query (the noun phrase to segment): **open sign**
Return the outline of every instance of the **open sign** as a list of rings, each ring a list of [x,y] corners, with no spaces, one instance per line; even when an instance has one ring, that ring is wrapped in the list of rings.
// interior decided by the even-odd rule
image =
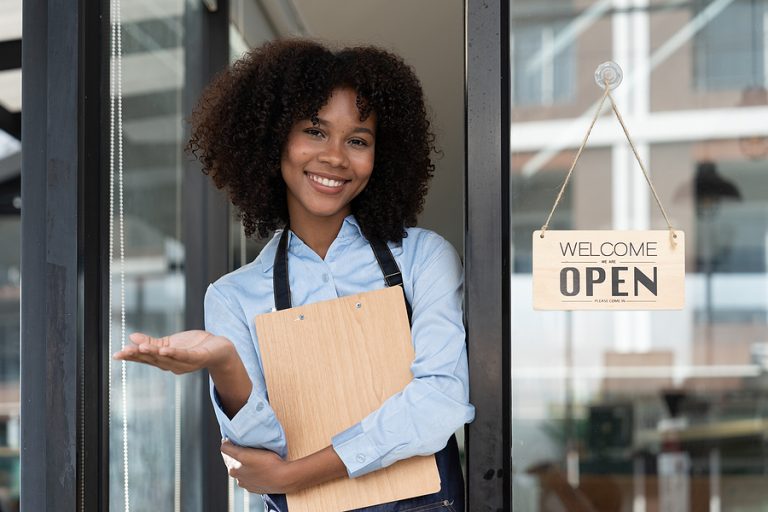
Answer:
[[[541,230],[533,233],[533,309],[552,310],[580,310],[599,309],[622,310],[681,309],[684,303],[685,252],[684,232],[680,231],[655,230],[651,231],[545,231],[543,238]]]

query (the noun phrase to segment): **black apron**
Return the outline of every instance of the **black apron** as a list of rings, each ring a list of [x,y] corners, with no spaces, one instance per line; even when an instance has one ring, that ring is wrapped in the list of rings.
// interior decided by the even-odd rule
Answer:
[[[357,512],[402,512],[415,511],[422,512],[442,510],[448,512],[464,512],[464,483],[456,438],[453,434],[444,448],[435,454],[437,466],[441,481],[441,490],[433,494],[357,509]],[[273,281],[275,305],[276,311],[292,308],[288,271],[288,228],[282,231],[275,256],[273,271]],[[402,274],[387,244],[380,241],[369,241],[374,254],[383,274],[387,287],[396,286],[403,286]],[[265,495],[268,511],[289,512],[285,495]],[[405,304],[410,324],[412,324],[412,308],[404,293]]]

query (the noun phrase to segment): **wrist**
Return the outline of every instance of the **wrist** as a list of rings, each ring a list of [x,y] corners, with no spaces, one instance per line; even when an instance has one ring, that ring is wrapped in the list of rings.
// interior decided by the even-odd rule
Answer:
[[[286,493],[290,493],[300,491],[306,488],[318,485],[328,481],[347,476],[347,469],[331,445],[322,450],[292,461],[286,461],[280,470],[285,471],[280,475],[281,481],[284,485]]]
[[[294,493],[300,491],[305,487],[301,472],[300,458],[298,461],[287,461],[282,465],[282,469],[280,477],[280,481],[284,483],[283,493]]]

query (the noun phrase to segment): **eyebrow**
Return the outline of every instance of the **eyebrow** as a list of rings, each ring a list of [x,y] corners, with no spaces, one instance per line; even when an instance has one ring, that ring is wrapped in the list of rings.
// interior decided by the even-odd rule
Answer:
[[[368,128],[360,126],[357,126],[353,131],[353,133],[365,133],[369,134],[373,137],[376,135]],[[317,120],[318,120],[318,124],[327,126],[331,124],[330,123],[322,118],[318,117]]]

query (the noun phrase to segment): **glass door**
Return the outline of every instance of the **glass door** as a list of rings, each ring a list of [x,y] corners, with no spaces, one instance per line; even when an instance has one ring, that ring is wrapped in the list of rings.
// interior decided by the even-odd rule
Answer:
[[[512,485],[514,510],[538,511],[583,510],[614,511],[763,510],[768,508],[768,292],[768,5],[765,0],[726,0],[679,2],[667,0],[564,0],[548,2],[517,0],[510,7],[510,204],[511,278],[510,284]],[[597,65],[612,59],[623,68],[624,81],[613,93],[673,225],[686,233],[686,305],[680,312],[534,311],[531,305],[531,233],[543,225],[602,93],[592,78]],[[552,221],[550,229],[665,229],[665,223],[620,128],[607,108],[598,122]]]

